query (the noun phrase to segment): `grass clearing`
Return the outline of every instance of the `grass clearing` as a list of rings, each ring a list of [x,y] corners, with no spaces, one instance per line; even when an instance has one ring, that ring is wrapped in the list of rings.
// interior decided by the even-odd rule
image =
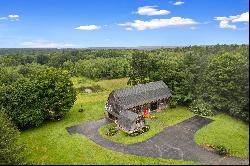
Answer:
[[[141,164],[160,165],[158,164],[167,165],[190,165],[201,164],[199,163],[190,161],[174,160],[169,160],[157,158],[150,158],[139,156],[125,154],[109,150],[98,145],[88,139],[83,135],[78,134],[70,135],[64,128],[77,124],[99,119],[104,117],[103,111],[105,102],[110,91],[114,88],[118,88],[126,86],[126,79],[120,79],[105,81],[94,82],[88,79],[76,77],[72,79],[76,88],[80,86],[91,86],[99,84],[106,89],[105,91],[96,93],[88,94],[82,93],[78,94],[77,100],[72,108],[65,118],[60,121],[46,123],[39,127],[22,131],[19,142],[27,145],[28,161],[33,164],[99,164],[106,164],[110,165],[119,164],[125,164],[137,165]],[[77,112],[82,105],[85,111],[83,112]],[[86,80],[84,81],[78,81],[80,80]]]
[[[67,116],[60,121],[54,122],[48,122],[37,128],[29,129],[22,132],[19,142],[27,145],[28,161],[34,164],[116,164],[147,164],[156,165],[160,164],[169,165],[181,165],[202,164],[197,162],[176,160],[168,160],[157,158],[149,158],[125,154],[109,150],[96,144],[82,135],[77,134],[71,135],[68,134],[65,128],[77,124],[99,119],[103,117],[104,105],[110,92],[114,89],[127,86],[126,83],[127,79],[106,80],[97,82],[84,78],[75,77],[71,79],[74,83],[75,88],[82,86],[90,86],[99,85],[105,89],[105,90],[101,92],[88,94],[84,93],[78,93],[77,100]],[[237,156],[247,156],[248,152],[249,136],[249,126],[226,115],[218,115],[212,118],[216,121],[206,127],[199,130],[195,136],[196,141],[200,144],[204,143],[204,140],[208,143],[221,142],[231,149],[229,154]],[[140,137],[129,137],[129,139],[121,136],[121,142],[126,143],[133,143],[142,141],[152,136],[161,131],[163,127],[170,126],[190,117],[194,115],[184,107],[178,107],[175,109],[168,109],[164,111],[156,113],[155,116],[158,117],[157,121],[149,120],[147,122],[151,127],[149,133]],[[84,112],[78,112],[82,105],[84,109]]]
[[[32,129],[22,132],[21,139],[20,141],[26,144],[28,149],[29,153],[28,159],[30,163],[35,164],[125,164],[123,163],[132,164],[199,164],[194,162],[186,161],[167,160],[161,159],[149,158],[125,154],[117,152],[112,151],[104,148],[96,144],[84,136],[79,134],[69,135],[65,129],[65,127],[70,126],[76,123],[81,123],[85,121],[88,121],[102,117],[102,115],[97,113],[95,114],[87,115],[87,112],[81,113],[77,112],[77,105],[71,111],[69,115],[64,120],[56,122],[51,122],[44,125],[38,128]],[[92,107],[88,107],[87,111],[91,111]]]
[[[231,117],[229,115],[223,114],[219,114],[209,118],[214,120],[215,121],[197,131],[195,135],[195,142],[200,145],[204,144],[223,145],[229,150],[229,154],[230,156],[234,156],[246,158],[249,158],[249,125],[241,121]]]

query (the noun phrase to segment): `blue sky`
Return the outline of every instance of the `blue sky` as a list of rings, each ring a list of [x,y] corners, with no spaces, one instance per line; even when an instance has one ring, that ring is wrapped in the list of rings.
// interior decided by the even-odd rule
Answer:
[[[249,0],[0,0],[0,48],[23,47],[113,47],[160,46],[201,45],[222,44],[245,44],[249,43],[249,7]]]

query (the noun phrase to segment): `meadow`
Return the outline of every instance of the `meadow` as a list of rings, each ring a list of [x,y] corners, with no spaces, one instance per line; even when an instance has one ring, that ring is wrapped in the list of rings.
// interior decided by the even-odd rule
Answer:
[[[95,93],[90,93],[78,92],[77,100],[72,108],[65,118],[56,122],[48,122],[39,127],[22,131],[19,143],[27,145],[28,162],[34,164],[118,164],[176,164],[180,165],[203,164],[192,161],[170,160],[156,158],[149,158],[125,154],[106,149],[94,143],[83,135],[76,134],[70,135],[65,128],[73,125],[95,120],[99,119],[104,117],[104,105],[110,92],[114,89],[127,86],[127,78],[108,80],[95,81],[82,77],[73,77],[72,80],[76,89],[82,87],[100,86],[102,91]],[[195,136],[195,140],[198,144],[211,143],[221,143],[230,149],[230,155],[234,156],[245,157],[245,158],[249,156],[249,127],[246,123],[239,121],[224,114],[219,114],[211,118],[215,121],[198,131]],[[175,124],[195,115],[187,110],[185,107],[176,107],[178,108],[163,111],[155,114],[155,115],[161,123],[157,123],[156,121],[148,120],[146,121],[152,126],[149,132],[137,137],[126,137],[121,133],[113,137],[107,138],[114,141],[129,144],[145,140],[158,133],[165,127]],[[104,135],[105,131],[109,126],[100,127],[100,132]],[[81,107],[84,111],[82,112],[78,112]]]

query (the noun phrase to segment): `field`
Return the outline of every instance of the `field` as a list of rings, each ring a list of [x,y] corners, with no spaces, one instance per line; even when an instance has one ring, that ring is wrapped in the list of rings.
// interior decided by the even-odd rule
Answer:
[[[94,143],[82,135],[69,135],[65,128],[77,124],[99,119],[104,117],[103,110],[107,98],[112,89],[118,88],[126,86],[127,78],[122,79],[108,80],[95,82],[88,79],[75,77],[71,79],[74,83],[75,88],[94,86],[98,85],[104,90],[100,92],[87,94],[85,93],[79,93],[75,104],[65,118],[60,121],[54,122],[48,122],[40,127],[23,131],[21,135],[20,143],[27,144],[28,161],[34,164],[126,164],[196,164],[200,164],[192,161],[167,160],[156,158],[149,158],[130,155],[112,151],[104,148]],[[213,143],[217,141],[230,149],[230,155],[245,157],[248,157],[249,133],[249,126],[226,115],[218,115],[212,118],[216,121],[197,132],[195,139],[199,144],[208,143]],[[164,112],[159,112],[156,115],[161,123],[157,123],[153,121],[147,121],[152,126],[150,132],[144,135],[129,140],[121,135],[111,138],[115,141],[129,144],[144,140],[152,136],[162,130],[164,127],[175,124],[194,115],[184,107],[178,107],[178,108]],[[77,111],[81,108],[85,110],[82,112]],[[100,130],[105,132],[105,126]]]

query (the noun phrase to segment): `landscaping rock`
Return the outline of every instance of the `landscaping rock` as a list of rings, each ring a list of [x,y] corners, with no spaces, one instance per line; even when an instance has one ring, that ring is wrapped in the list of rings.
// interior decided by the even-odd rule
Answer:
[[[92,93],[94,92],[90,89],[86,88],[84,91],[87,93]]]

